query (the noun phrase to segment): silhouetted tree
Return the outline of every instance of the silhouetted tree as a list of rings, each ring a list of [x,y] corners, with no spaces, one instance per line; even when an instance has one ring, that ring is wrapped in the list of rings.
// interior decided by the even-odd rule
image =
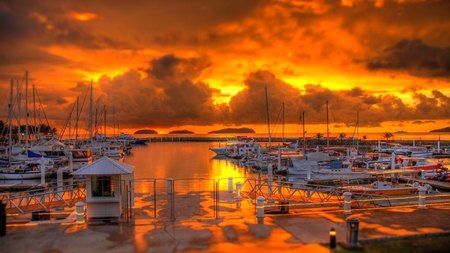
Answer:
[[[393,134],[389,132],[385,132],[383,135],[383,139],[384,137],[387,141],[388,140],[394,136]]]

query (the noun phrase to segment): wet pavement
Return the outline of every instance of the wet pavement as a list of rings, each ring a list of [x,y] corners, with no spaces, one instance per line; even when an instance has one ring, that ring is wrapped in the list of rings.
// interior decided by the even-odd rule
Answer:
[[[52,213],[50,220],[32,221],[32,214],[8,216],[6,236],[0,238],[0,252],[110,252],[239,252],[278,252],[282,251],[295,252],[333,252],[328,248],[330,228],[336,229],[338,243],[347,241],[347,219],[356,217],[359,221],[358,237],[360,242],[375,239],[392,238],[400,236],[446,233],[450,232],[450,205],[431,205],[425,209],[414,207],[395,207],[358,210],[352,210],[350,215],[344,214],[342,210],[319,210],[306,213],[275,214],[267,215],[262,219],[258,219],[251,208],[245,212],[221,211],[219,218],[198,219],[194,218],[171,221],[163,221],[137,216],[128,222],[104,220],[80,224],[76,223],[75,208],[68,208]]]

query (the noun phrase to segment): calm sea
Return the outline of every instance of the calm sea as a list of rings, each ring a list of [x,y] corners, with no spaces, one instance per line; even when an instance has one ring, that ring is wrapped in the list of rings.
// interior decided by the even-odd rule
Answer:
[[[130,164],[135,166],[135,179],[152,178],[157,178],[164,179],[171,178],[175,179],[180,178],[203,178],[216,179],[234,177],[245,177],[248,172],[245,168],[240,167],[238,163],[224,157],[216,157],[214,152],[208,149],[219,144],[211,142],[153,142],[146,145],[134,145],[130,153],[126,155],[123,162]]]

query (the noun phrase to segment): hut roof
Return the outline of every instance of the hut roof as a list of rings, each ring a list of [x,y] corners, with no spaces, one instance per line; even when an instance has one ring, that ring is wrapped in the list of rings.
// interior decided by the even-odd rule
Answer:
[[[129,174],[133,173],[135,167],[131,165],[123,163],[108,157],[104,156],[103,157],[71,173],[73,175],[116,175]]]

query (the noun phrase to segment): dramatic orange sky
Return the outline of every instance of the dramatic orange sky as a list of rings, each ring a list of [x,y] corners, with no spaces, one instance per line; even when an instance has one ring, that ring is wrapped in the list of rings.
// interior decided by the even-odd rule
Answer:
[[[20,84],[24,98],[24,73],[29,72],[29,87],[36,86],[37,114],[46,122],[59,129],[66,123],[78,96],[80,103],[80,127],[87,127],[88,89],[92,79],[94,84],[93,101],[98,116],[106,108],[106,124],[131,132],[137,129],[154,129],[162,133],[169,130],[184,129],[202,133],[226,127],[253,127],[258,131],[267,131],[265,87],[267,90],[271,125],[281,124],[284,103],[284,121],[291,131],[298,131],[300,112],[305,112],[305,124],[324,124],[326,120],[326,101],[329,100],[329,120],[339,132],[349,131],[355,127],[358,112],[361,131],[382,131],[386,129],[414,131],[427,131],[448,126],[450,121],[450,0],[316,0],[293,1],[284,0],[250,1],[233,0],[113,1],[0,1],[0,62],[1,118],[6,121],[9,98],[10,80]],[[103,117],[97,116],[96,122],[104,122]],[[32,97],[29,90],[30,106]]]

